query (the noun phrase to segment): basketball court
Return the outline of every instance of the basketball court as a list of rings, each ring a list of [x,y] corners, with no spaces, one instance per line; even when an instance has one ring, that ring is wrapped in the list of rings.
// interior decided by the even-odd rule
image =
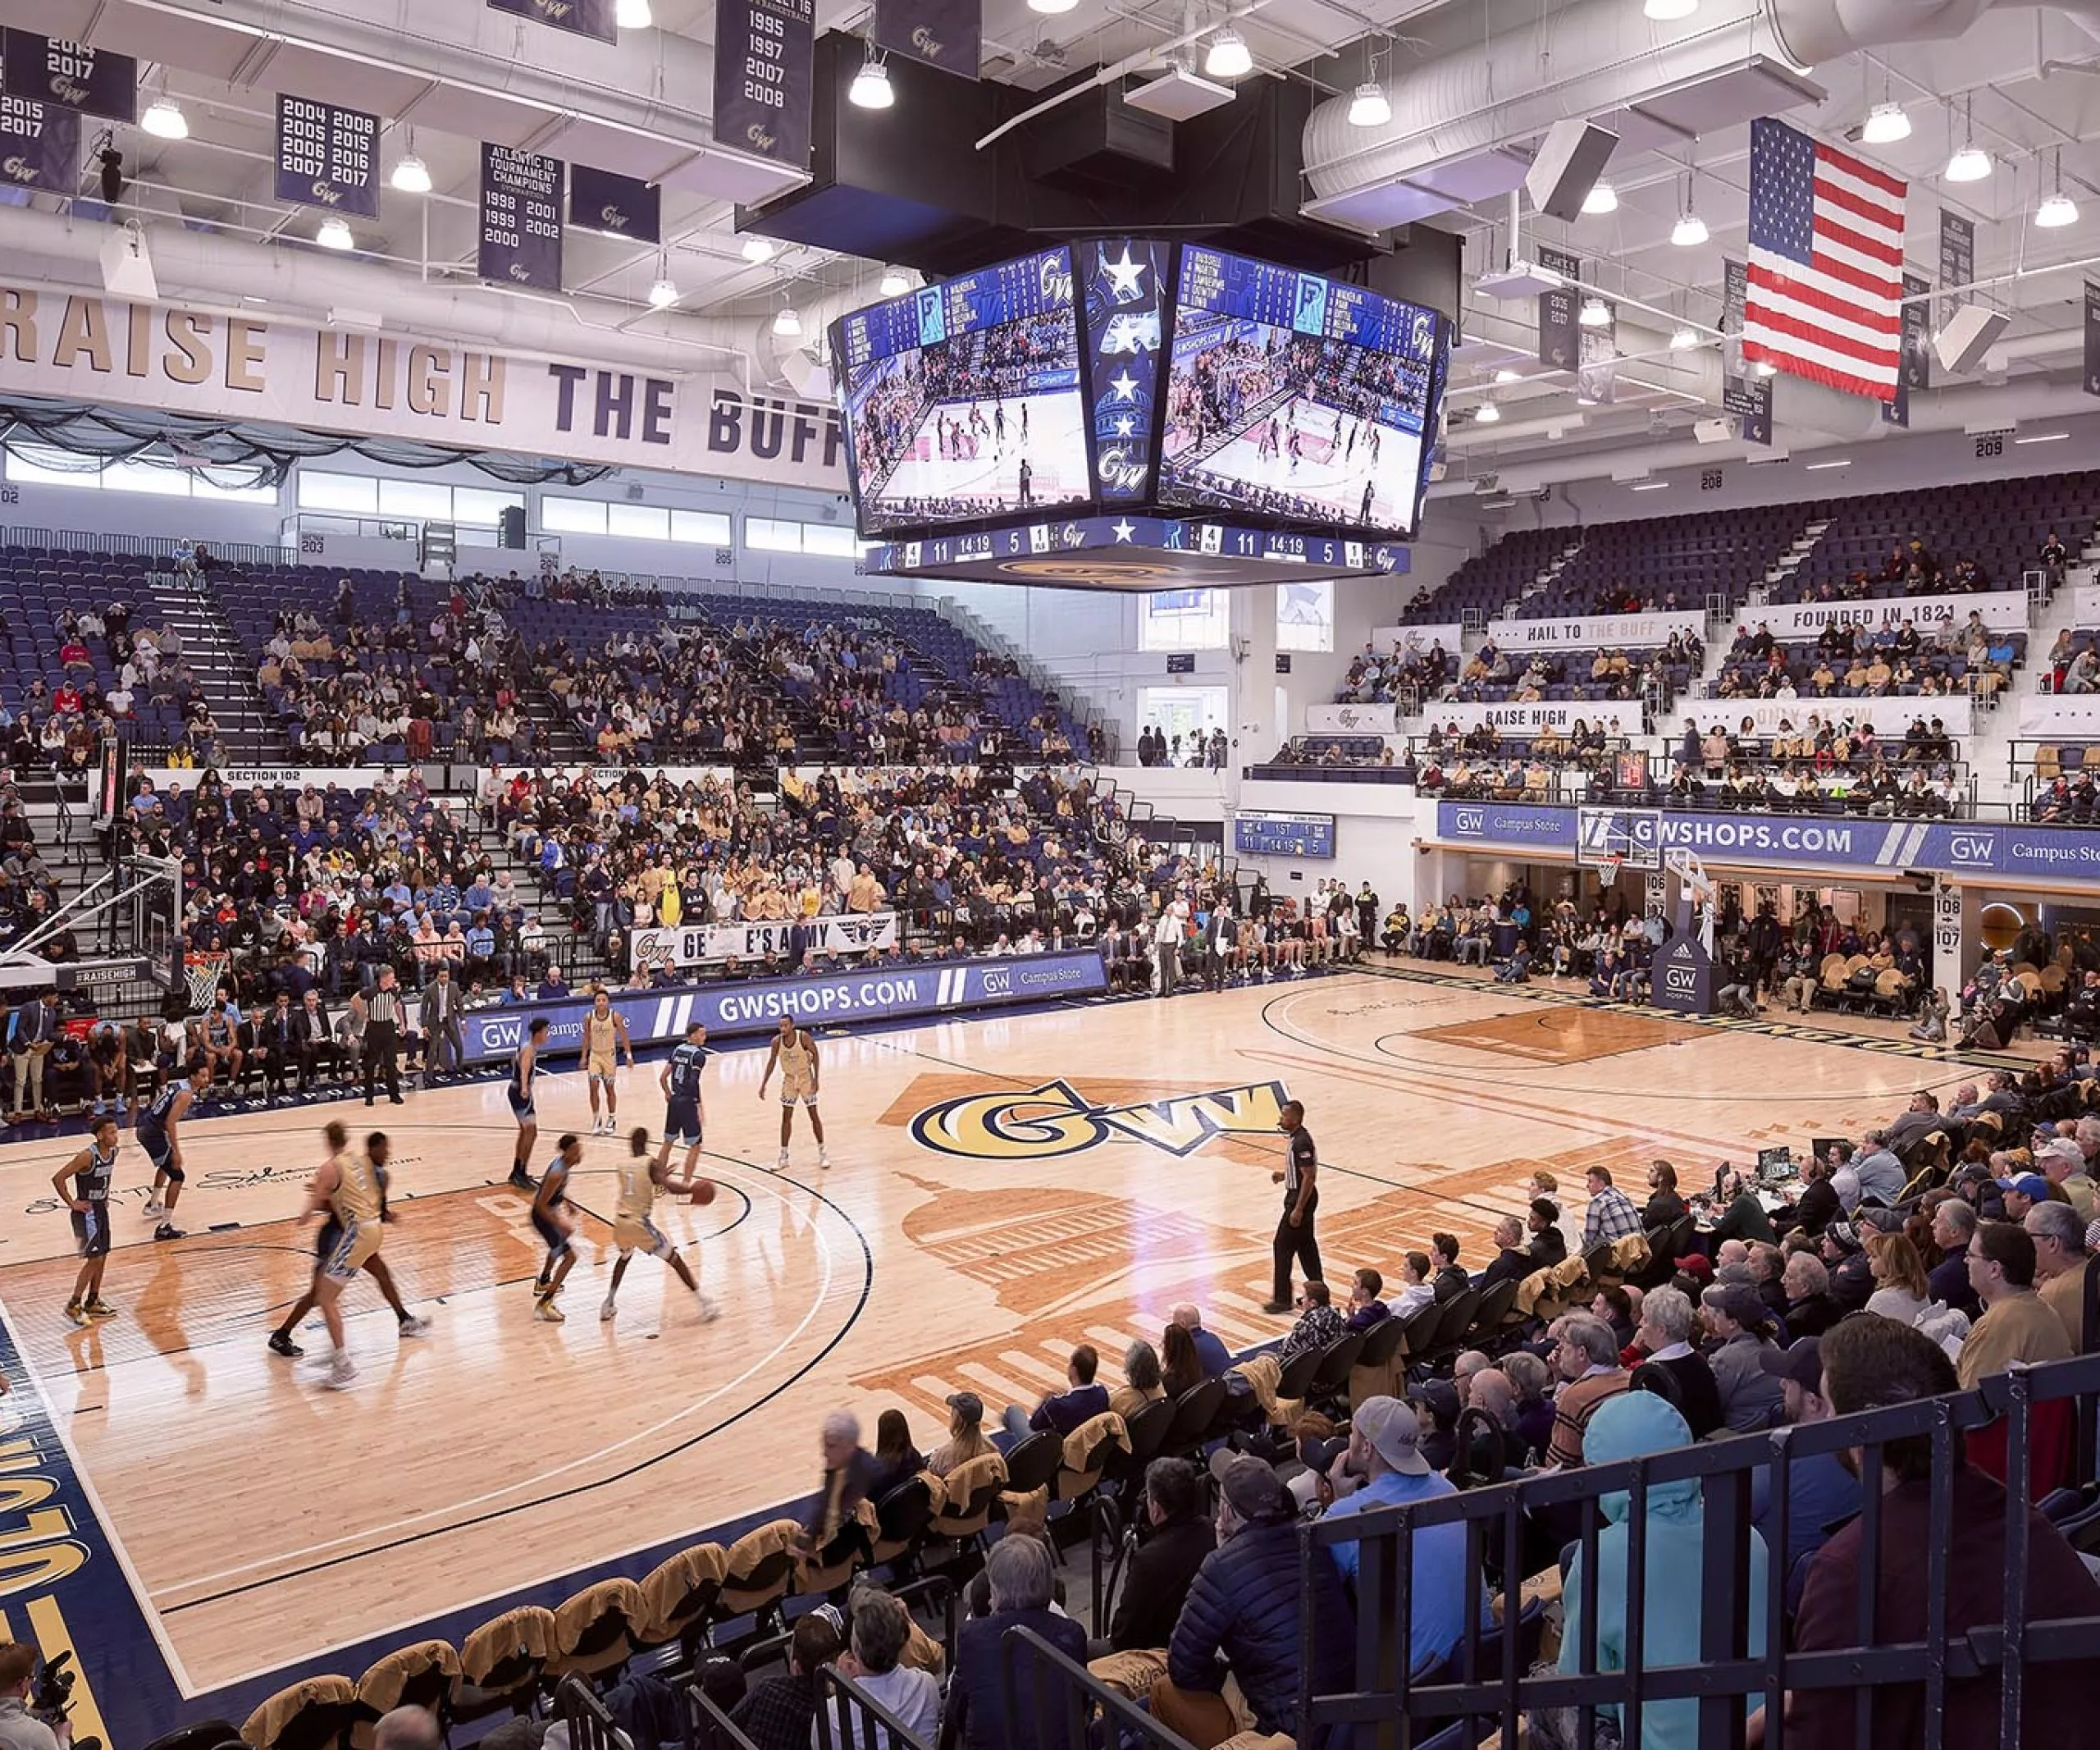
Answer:
[[[589,1251],[568,1282],[565,1325],[535,1323],[529,1285],[540,1259],[523,1196],[502,1186],[514,1133],[497,1081],[413,1094],[404,1108],[350,1103],[192,1122],[183,1242],[149,1243],[144,1160],[125,1132],[107,1295],[123,1316],[82,1332],[59,1312],[75,1265],[49,1180],[78,1139],[19,1143],[0,1151],[0,1192],[21,1212],[0,1250],[5,1315],[172,1670],[190,1695],[267,1676],[289,1649],[308,1670],[450,1611],[483,1605],[783,1504],[815,1486],[818,1420],[830,1407],[905,1408],[922,1447],[938,1442],[951,1391],[1026,1404],[1061,1382],[1070,1345],[1094,1342],[1112,1377],[1123,1348],[1187,1299],[1235,1350],[1281,1334],[1266,1316],[1281,1099],[1302,1099],[1322,1159],[1319,1236],[1331,1277],[1370,1262],[1395,1279],[1401,1254],[1447,1228],[1480,1268],[1497,1217],[1523,1209],[1526,1179],[1543,1166],[1579,1201],[1582,1169],[1600,1161],[1634,1186],[1657,1155],[1700,1185],[1719,1162],[1886,1119],[1918,1085],[1951,1086],[1963,1065],[1906,1059],[1897,1036],[1771,1036],[1424,973],[1406,965],[1160,1003],[1098,1003],[824,1041],[824,1106],[835,1166],[823,1173],[799,1128],[792,1170],[774,1172],[778,1108],[757,1096],[761,1053],[725,1052],[707,1071],[708,1167],[726,1192],[710,1207],[659,1206],[724,1314],[710,1325],[655,1260],[636,1259],[614,1322],[600,1322],[615,1138],[590,1138],[573,1185]],[[430,1336],[403,1341],[368,1282],[346,1293],[357,1385],[340,1395],[319,1387],[317,1323],[298,1364],[268,1354],[263,1339],[308,1280],[313,1230],[296,1219],[329,1116],[394,1138],[396,1210],[385,1253]],[[541,1082],[539,1168],[563,1130],[588,1131],[586,1088],[573,1070]],[[623,1072],[622,1122],[661,1122],[655,1064]]]

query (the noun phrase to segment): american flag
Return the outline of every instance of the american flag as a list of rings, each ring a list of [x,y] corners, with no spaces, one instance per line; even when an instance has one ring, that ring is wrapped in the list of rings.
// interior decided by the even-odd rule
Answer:
[[[1742,354],[1837,389],[1889,402],[1896,393],[1901,350],[1901,310],[1906,183],[1778,121],[1761,117],[1753,121],[1749,191],[1749,258]]]

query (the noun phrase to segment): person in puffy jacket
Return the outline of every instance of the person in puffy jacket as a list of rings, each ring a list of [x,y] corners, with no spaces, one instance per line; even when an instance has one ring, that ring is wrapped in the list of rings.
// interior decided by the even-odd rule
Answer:
[[[1294,1502],[1269,1464],[1244,1455],[1225,1467],[1216,1527],[1219,1546],[1199,1567],[1170,1642],[1167,1675],[1153,1684],[1148,1701],[1156,1720],[1203,1750],[1220,1744],[1242,1729],[1221,1693],[1228,1669],[1237,1681],[1259,1733],[1296,1735],[1301,1611],[1308,1603],[1314,1613],[1312,1691],[1317,1694],[1343,1693],[1354,1685],[1353,1616],[1332,1563],[1314,1561],[1309,1597],[1302,1582]]]

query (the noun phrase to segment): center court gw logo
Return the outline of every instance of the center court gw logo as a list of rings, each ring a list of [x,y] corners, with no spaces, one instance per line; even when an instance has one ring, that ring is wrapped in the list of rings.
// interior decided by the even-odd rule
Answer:
[[[1180,1158],[1188,1156],[1218,1135],[1276,1134],[1281,1106],[1287,1095],[1283,1082],[1274,1081],[1114,1106],[1092,1104],[1068,1082],[1060,1078],[1029,1090],[1006,1089],[963,1095],[924,1109],[910,1122],[913,1139],[934,1152],[965,1158],[995,1161],[1041,1160],[1077,1154],[1112,1140],[1141,1141]]]

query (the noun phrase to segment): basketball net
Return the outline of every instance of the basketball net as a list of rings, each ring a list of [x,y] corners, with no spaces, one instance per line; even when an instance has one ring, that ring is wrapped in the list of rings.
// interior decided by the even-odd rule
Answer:
[[[1600,887],[1608,890],[1614,887],[1623,865],[1623,858],[1619,853],[1610,853],[1599,866]]]
[[[230,955],[223,951],[187,953],[185,957],[185,979],[189,1003],[193,1011],[204,1010],[212,1005],[221,976],[230,964]]]

